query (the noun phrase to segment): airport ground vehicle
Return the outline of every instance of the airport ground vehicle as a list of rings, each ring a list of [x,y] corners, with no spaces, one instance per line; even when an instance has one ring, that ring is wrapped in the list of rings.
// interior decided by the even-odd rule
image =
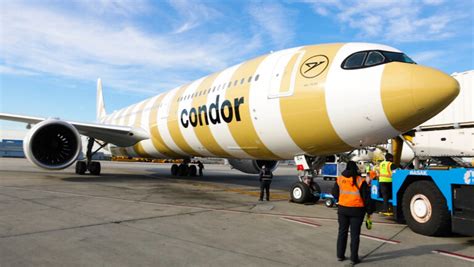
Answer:
[[[397,221],[405,221],[408,226],[415,232],[425,235],[442,235],[451,231],[457,233],[472,236],[474,236],[474,168],[452,168],[454,169],[436,170],[404,170],[398,169],[393,172],[392,181],[392,198],[390,201],[393,206],[394,214]],[[371,183],[371,193],[372,199],[376,200],[377,207],[382,206],[383,200],[380,195],[379,184],[376,180]]]
[[[326,162],[323,167],[321,171],[321,177],[322,175],[324,180],[336,180],[337,177],[341,175],[342,171],[346,168],[346,163],[344,162]]]

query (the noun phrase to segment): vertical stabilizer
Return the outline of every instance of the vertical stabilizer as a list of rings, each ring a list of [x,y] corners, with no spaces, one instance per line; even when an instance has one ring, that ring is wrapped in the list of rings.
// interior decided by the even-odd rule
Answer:
[[[101,121],[106,115],[105,107],[102,90],[102,85],[100,77],[97,81],[97,87],[96,112],[96,116],[97,122],[101,122]]]

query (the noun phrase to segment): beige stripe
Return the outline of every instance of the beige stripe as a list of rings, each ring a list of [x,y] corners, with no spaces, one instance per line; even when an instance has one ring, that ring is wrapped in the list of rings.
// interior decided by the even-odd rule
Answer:
[[[179,102],[177,101],[179,97],[183,96],[183,94],[189,85],[180,87],[176,94],[171,100],[168,121],[168,128],[171,136],[176,144],[180,149],[186,153],[197,156],[203,156],[195,151],[186,141],[180,129],[179,122],[180,124],[179,117]]]
[[[280,159],[277,155],[273,154],[263,143],[259,137],[256,131],[252,121],[251,113],[249,109],[249,92],[251,83],[249,83],[249,77],[252,77],[251,80],[253,82],[256,69],[265,58],[265,56],[263,56],[247,62],[241,65],[234,73],[231,80],[233,85],[227,90],[226,99],[221,99],[221,105],[226,100],[230,101],[234,110],[236,106],[236,102],[243,98],[243,102],[239,106],[238,112],[239,110],[240,121],[237,121],[237,112],[234,112],[232,121],[228,125],[229,129],[234,139],[243,151],[252,156],[259,159]],[[255,88],[255,90],[264,89],[262,88]],[[236,86],[234,86],[236,80],[238,81]],[[240,82],[244,79],[243,83]]]
[[[136,106],[134,105],[130,106],[126,109],[124,116],[124,120],[123,125],[125,126],[129,126],[129,124],[132,111],[133,113],[133,108]]]
[[[294,94],[290,97],[282,97],[280,100],[280,107],[282,116],[287,129],[294,142],[303,150],[310,155],[322,155],[351,149],[351,147],[344,143],[335,131],[330,121],[327,111],[325,97],[325,90],[324,86],[331,61],[335,56],[342,44],[310,46],[301,49],[306,52],[303,57],[301,65],[308,59],[317,55],[325,55],[329,60],[329,66],[320,74],[315,77],[307,78],[302,75],[305,70],[305,66],[296,66],[298,69],[295,84]],[[286,86],[289,82],[294,65],[287,66],[282,82]],[[289,62],[294,62],[299,55],[297,53]],[[350,100],[346,101],[349,105]],[[331,66],[337,68],[338,66]]]
[[[201,113],[201,119],[202,125],[198,124],[194,129],[195,134],[202,145],[210,152],[215,155],[223,157],[231,157],[217,142],[211,132],[209,125],[205,125],[205,115]],[[215,73],[203,79],[202,83],[198,87],[195,92],[195,96],[192,101],[191,107],[193,107],[198,111],[200,106],[206,106],[207,95],[208,89],[212,86],[214,81],[220,73]],[[205,92],[205,94],[198,96],[199,92]],[[188,127],[192,127],[191,125]]]
[[[159,129],[157,123],[157,115],[159,107],[158,107],[160,103],[166,94],[167,93],[162,93],[156,100],[151,109],[150,113],[149,128],[150,126],[151,136],[152,142],[155,148],[158,152],[163,154],[171,158],[181,158],[184,156],[173,151],[167,146],[162,137],[159,131]]]
[[[135,114],[136,118],[135,122],[134,127],[141,127],[141,123],[144,109],[147,103],[147,101],[143,101],[140,105],[138,109],[138,112]],[[152,158],[145,150],[143,147],[142,141],[136,144],[135,144],[133,148],[138,155],[145,158]]]

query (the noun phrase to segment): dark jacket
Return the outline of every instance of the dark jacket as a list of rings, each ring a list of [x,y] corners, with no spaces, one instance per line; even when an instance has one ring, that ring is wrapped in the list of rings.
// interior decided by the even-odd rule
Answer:
[[[350,207],[338,206],[338,213],[340,213],[349,216],[364,216],[365,213],[372,214],[373,212],[373,206],[370,194],[370,189],[364,179],[359,190],[359,192],[363,200],[365,207]],[[332,195],[337,199],[339,199],[339,187],[336,181],[332,190]],[[356,173],[352,173],[346,170],[342,174],[343,176],[348,178],[354,175],[359,175]]]
[[[259,176],[260,181],[265,180],[269,180],[271,181],[273,177],[273,175],[271,171],[267,169],[265,170],[261,170]]]

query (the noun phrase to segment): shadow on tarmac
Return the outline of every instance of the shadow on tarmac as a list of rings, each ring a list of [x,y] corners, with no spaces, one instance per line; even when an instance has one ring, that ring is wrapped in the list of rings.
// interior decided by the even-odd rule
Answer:
[[[104,173],[99,176],[87,175],[62,178],[62,180],[69,182],[95,182],[102,183],[113,182],[115,183],[135,181],[140,181],[159,182],[164,179],[168,182],[172,181],[181,182],[185,181],[194,182],[207,182],[221,184],[226,184],[236,186],[246,186],[259,188],[260,184],[257,174],[234,173],[237,171],[229,170],[214,170],[210,168],[204,170],[204,176],[199,177],[181,176],[179,177],[171,176],[168,169],[160,168],[151,168],[145,170],[150,174],[110,173]],[[288,191],[297,180],[296,175],[287,175],[275,174],[270,188]],[[317,179],[318,182],[323,192],[330,192],[335,181],[325,181],[321,179]]]
[[[373,254],[370,253],[362,258],[362,263],[376,262],[393,259],[399,259],[405,257],[420,256],[424,255],[433,254],[433,250],[446,250],[446,248],[449,248],[449,252],[456,252],[462,250],[466,248],[466,246],[461,244],[457,244],[447,243],[448,244],[427,245],[412,247],[400,250],[396,250],[385,252],[376,252]]]

